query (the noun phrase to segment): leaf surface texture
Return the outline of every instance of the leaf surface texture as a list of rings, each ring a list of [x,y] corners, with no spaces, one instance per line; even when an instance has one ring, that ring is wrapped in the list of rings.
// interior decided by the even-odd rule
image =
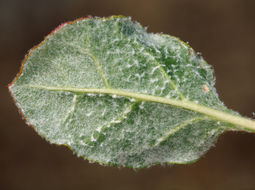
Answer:
[[[23,69],[10,88],[18,106],[29,124],[42,136],[52,143],[68,146],[79,156],[89,160],[109,165],[139,168],[161,163],[176,163],[180,164],[194,162],[204,154],[214,143],[219,135],[225,130],[224,126],[229,125],[195,109],[189,109],[181,104],[194,104],[235,115],[237,114],[227,109],[219,99],[214,86],[215,80],[211,66],[189,46],[175,37],[169,35],[148,33],[144,27],[128,18],[124,17],[110,17],[108,18],[89,18],[79,20],[66,24],[47,37],[41,44],[32,50],[23,62]],[[170,103],[165,103],[160,100],[165,100]],[[178,103],[173,105],[171,101]]]

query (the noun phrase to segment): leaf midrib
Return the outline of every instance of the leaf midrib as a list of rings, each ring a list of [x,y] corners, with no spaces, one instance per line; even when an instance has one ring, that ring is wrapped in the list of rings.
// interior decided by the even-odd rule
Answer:
[[[60,87],[49,86],[37,85],[23,85],[22,88],[35,88],[43,90],[54,91],[63,91],[76,93],[80,93],[105,94],[124,97],[131,98],[142,101],[159,103],[166,104],[182,108],[201,113],[209,117],[213,120],[225,122],[235,125],[234,127],[241,130],[255,131],[255,122],[253,120],[228,113],[218,110],[202,105],[186,100],[181,100],[162,97],[158,97],[153,95],[149,95],[140,93],[132,92],[124,90],[112,89],[85,88]]]

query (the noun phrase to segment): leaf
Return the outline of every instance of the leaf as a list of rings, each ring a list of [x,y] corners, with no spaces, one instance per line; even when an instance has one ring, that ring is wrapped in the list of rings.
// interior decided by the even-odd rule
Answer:
[[[201,157],[214,143],[219,135],[227,130],[255,130],[255,122],[249,119],[243,118],[236,113],[226,108],[219,99],[214,86],[215,81],[212,68],[189,46],[175,37],[169,35],[148,33],[139,23],[133,21],[129,18],[112,16],[108,18],[91,18],[81,19],[62,25],[51,33],[42,43],[31,50],[24,60],[19,74],[9,88],[21,112],[24,116],[28,124],[33,126],[38,133],[52,143],[70,147],[77,155],[89,160],[109,165],[139,168],[161,163],[175,163],[179,164],[192,163]]]

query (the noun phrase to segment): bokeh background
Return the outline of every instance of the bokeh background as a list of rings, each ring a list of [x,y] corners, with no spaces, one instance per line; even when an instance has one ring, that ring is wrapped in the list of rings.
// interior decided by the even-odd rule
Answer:
[[[66,190],[71,189],[140,190],[148,190],[152,189],[161,190],[198,190],[202,189],[213,190],[255,190],[255,134],[231,132],[225,134],[220,137],[216,145],[200,161],[191,165],[157,166],[137,171],[131,169],[107,167],[96,164],[91,164],[87,161],[76,157],[67,148],[49,144],[35,133],[21,118],[7,90],[7,85],[12,81],[19,69],[21,62],[28,50],[38,43],[59,24],[84,16],[107,16],[119,14],[130,16],[147,27],[150,32],[161,32],[180,37],[183,41],[187,41],[197,51],[201,52],[205,59],[214,67],[217,80],[216,85],[219,95],[228,107],[238,111],[243,115],[251,117],[255,109],[255,0],[100,0],[0,0],[0,91],[0,186],[0,190]]]

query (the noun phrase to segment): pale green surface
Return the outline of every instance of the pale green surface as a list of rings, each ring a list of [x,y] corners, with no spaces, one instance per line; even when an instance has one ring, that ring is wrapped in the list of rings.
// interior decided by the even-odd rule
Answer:
[[[189,163],[195,161],[211,147],[217,138],[224,130],[221,123],[209,115],[203,114],[176,106],[130,98],[124,95],[119,97],[114,94],[94,93],[88,93],[69,89],[111,89],[166,98],[173,100],[194,102],[201,105],[236,115],[237,114],[227,109],[219,99],[215,89],[213,72],[210,66],[187,45],[174,37],[167,35],[147,33],[141,25],[123,17],[112,17],[99,19],[91,18],[82,20],[66,25],[47,38],[45,42],[33,51],[26,61],[21,75],[10,88],[18,105],[25,116],[29,124],[33,125],[36,131],[52,143],[68,145],[76,154],[90,160],[105,164],[138,168],[145,167],[158,163]],[[232,125],[224,123],[225,128]]]

